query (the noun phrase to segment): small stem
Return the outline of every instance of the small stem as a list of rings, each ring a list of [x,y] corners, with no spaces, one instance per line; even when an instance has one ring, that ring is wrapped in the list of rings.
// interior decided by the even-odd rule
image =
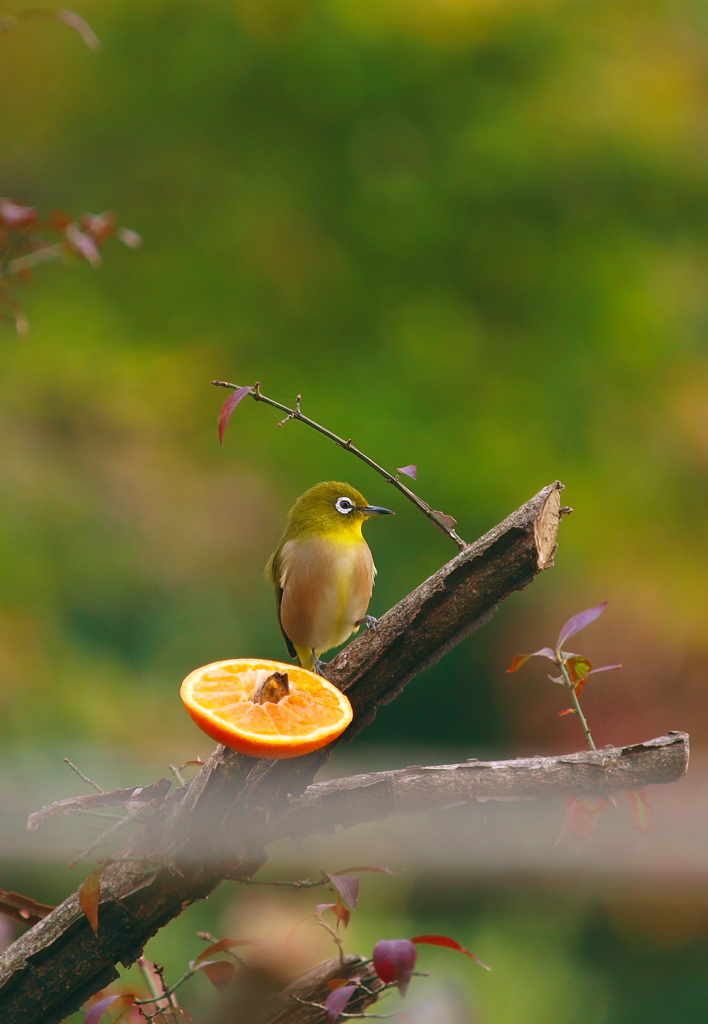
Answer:
[[[339,952],[340,964],[343,969],[345,965],[345,955],[343,943],[341,938],[334,928],[327,922],[322,917],[320,913],[315,912],[313,916],[314,920],[328,932],[337,946]]]
[[[273,880],[259,880],[247,878],[235,878],[231,880],[244,885],[286,887],[301,890],[324,886],[328,884],[326,881],[313,881],[307,880],[295,881]]]
[[[100,794],[104,794],[105,792],[100,786],[89,778],[75,765],[67,758],[65,757],[61,760],[72,770],[87,784],[96,790]]]
[[[560,652],[556,652],[558,663],[562,673],[565,684],[568,689],[583,730],[585,738],[591,750],[597,749],[584,714],[581,707],[578,697],[575,691],[575,687],[570,677],[564,660]]]
[[[262,402],[287,414],[285,419],[279,425],[283,425],[290,419],[298,420],[320,433],[345,450],[350,452],[370,467],[407,498],[429,519],[443,532],[454,541],[460,550],[464,550],[468,545],[459,536],[454,529],[448,526],[434,509],[398,479],[360,450],[354,446],[351,439],[345,440],[301,412],[301,396],[297,397],[295,408],[291,408],[264,395],[260,390],[260,382],[256,382],[250,396],[254,401]],[[210,382],[215,386],[238,390],[239,386],[227,381],[215,381]]]
[[[20,272],[31,268],[42,263],[53,261],[59,259],[64,255],[65,251],[64,247],[62,243],[56,243],[36,250],[21,257],[17,257],[9,262],[7,266],[7,273],[14,275]]]

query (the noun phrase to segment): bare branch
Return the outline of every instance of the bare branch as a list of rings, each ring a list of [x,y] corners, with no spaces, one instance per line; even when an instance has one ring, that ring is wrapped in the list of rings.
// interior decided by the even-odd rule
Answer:
[[[290,420],[298,420],[333,441],[336,445],[353,454],[385,479],[410,501],[463,551],[467,545],[454,530],[455,520],[434,509],[399,480],[398,474],[392,474],[378,464],[354,445],[351,439],[345,440],[301,412],[301,395],[297,396],[295,407],[291,408],[264,395],[260,390],[260,382],[256,382],[249,395],[254,401],[262,402],[287,414],[285,418],[279,422],[278,426],[283,426]],[[210,382],[215,386],[239,390],[241,386],[224,381],[214,381]]]
[[[688,770],[689,738],[685,732],[673,732],[641,744],[549,757],[518,758],[513,760],[484,762],[474,759],[458,764],[409,768],[360,775],[314,784],[292,802],[289,816],[274,822],[272,839],[288,835],[299,837],[330,830],[335,826],[350,827],[360,823],[381,820],[392,815],[493,800],[526,800],[574,796],[589,797],[676,781]]]

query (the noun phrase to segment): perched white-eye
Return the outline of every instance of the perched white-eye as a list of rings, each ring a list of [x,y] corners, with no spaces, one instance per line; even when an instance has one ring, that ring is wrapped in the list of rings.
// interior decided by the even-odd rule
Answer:
[[[344,642],[361,624],[371,625],[375,620],[366,615],[376,573],[371,552],[362,534],[362,523],[373,515],[394,513],[385,508],[369,505],[361,493],[346,483],[331,481],[318,484],[299,497],[289,512],[285,529],[277,549],[267,564],[266,577],[275,588],[279,622],[288,650],[305,668],[319,670],[319,655]]]

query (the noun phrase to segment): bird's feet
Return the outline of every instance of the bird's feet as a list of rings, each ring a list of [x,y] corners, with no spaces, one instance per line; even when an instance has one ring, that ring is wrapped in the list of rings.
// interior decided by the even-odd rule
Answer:
[[[317,657],[313,651],[313,672],[326,678],[326,674],[324,670],[327,664]]]
[[[367,614],[361,619],[354,624],[358,626],[364,625],[365,629],[370,629],[377,632],[378,626],[378,621],[379,621],[376,617]]]

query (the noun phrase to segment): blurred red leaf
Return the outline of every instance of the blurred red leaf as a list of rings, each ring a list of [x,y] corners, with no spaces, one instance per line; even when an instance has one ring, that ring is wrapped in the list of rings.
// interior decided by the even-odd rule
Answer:
[[[216,955],[221,952],[238,947],[260,945],[264,945],[264,940],[258,939],[235,939],[225,938],[214,943],[205,949],[194,961],[194,966],[197,966],[205,960]]]
[[[373,963],[378,976],[385,984],[397,984],[401,995],[405,995],[406,990],[417,961],[417,950],[412,940],[406,939],[397,939],[393,940],[380,940],[373,949]]]
[[[117,238],[125,245],[130,248],[135,249],[142,247],[142,237],[136,232],[127,228],[119,228],[117,232]]]
[[[31,898],[15,892],[0,889],[0,913],[21,923],[33,925],[51,913],[54,907],[37,902]]]
[[[78,891],[79,902],[82,910],[86,916],[94,933],[97,934],[98,930],[98,919],[100,896],[100,889],[101,877],[104,871],[103,866],[88,876],[81,885]]]
[[[122,1003],[124,1011],[135,1002],[135,997],[131,994],[122,994],[110,995],[100,1000],[88,1009],[84,1018],[84,1024],[99,1024],[103,1015],[107,1010],[117,1008],[117,1003]]]
[[[72,223],[73,219],[69,213],[63,210],[55,209],[50,212],[47,221],[48,225],[53,229],[59,232],[63,233],[70,223]]]
[[[414,465],[408,465],[408,466],[397,468],[397,472],[405,475],[415,480],[417,477],[417,467]]]
[[[44,19],[58,20],[66,24],[78,33],[89,48],[95,51],[101,49],[101,44],[96,35],[86,21],[74,12],[64,9],[40,8],[32,8],[15,12],[14,16],[17,20]]]
[[[360,881],[358,877],[354,875],[334,874],[323,872],[323,874],[331,883],[346,909],[351,911],[355,909],[358,901],[360,885]]]
[[[341,923],[346,929],[350,920],[350,911],[346,908],[339,898],[336,903],[318,904],[315,911],[316,915],[320,915],[326,911],[331,910],[337,919],[338,925]]]
[[[324,1004],[326,1009],[325,1020],[325,1024],[335,1024],[351,997],[357,991],[357,986],[352,984],[346,984],[330,992]]]
[[[411,942],[415,944],[421,944],[434,945],[452,949],[457,951],[467,956],[472,959],[487,971],[492,970],[489,966],[474,954],[454,940],[446,936],[436,935],[422,935],[411,938]]]
[[[111,211],[107,211],[102,214],[95,215],[90,213],[86,213],[82,214],[79,220],[80,228],[94,239],[99,246],[115,234],[117,227],[115,215]]]
[[[540,656],[548,658],[555,661],[555,652],[550,648],[546,647],[530,654],[518,655],[514,657],[506,673],[511,673],[515,672],[525,664],[530,658]]]
[[[234,964],[227,961],[219,960],[204,961],[199,964],[197,969],[203,971],[215,988],[221,991],[228,987],[233,979],[235,971]]]
[[[558,648],[561,648],[565,641],[586,627],[603,613],[609,602],[606,601],[594,607],[583,611],[577,614],[565,623],[560,632],[558,640]]]
[[[594,831],[598,818],[607,805],[607,798],[601,797],[593,800],[571,797],[566,802],[563,830],[583,840],[589,838]]]
[[[38,214],[37,210],[23,203],[8,199],[2,199],[0,202],[0,219],[10,228],[17,231],[24,230],[34,225],[38,218]]]
[[[89,235],[82,231],[76,224],[72,222],[66,228],[64,233],[66,242],[70,250],[86,260],[95,270],[102,265],[102,258],[95,240]]]
[[[184,767],[190,765],[203,766],[206,762],[200,758],[189,760],[184,763]]]
[[[337,876],[360,872],[375,872],[390,875],[396,875],[399,873],[387,866],[365,865],[363,866],[355,866],[342,869],[336,872]]]
[[[557,717],[561,717],[565,716],[569,714],[576,714],[576,710],[573,708],[568,708],[557,713]]]
[[[627,791],[632,807],[632,820],[634,828],[642,832],[649,832],[653,830],[654,824],[652,811],[646,800],[644,790],[635,790],[631,791]]]
[[[253,386],[249,386],[236,389],[230,394],[223,404],[220,411],[218,423],[218,433],[220,444],[223,445],[223,440],[226,428],[234,411],[246,395],[253,391]]]

